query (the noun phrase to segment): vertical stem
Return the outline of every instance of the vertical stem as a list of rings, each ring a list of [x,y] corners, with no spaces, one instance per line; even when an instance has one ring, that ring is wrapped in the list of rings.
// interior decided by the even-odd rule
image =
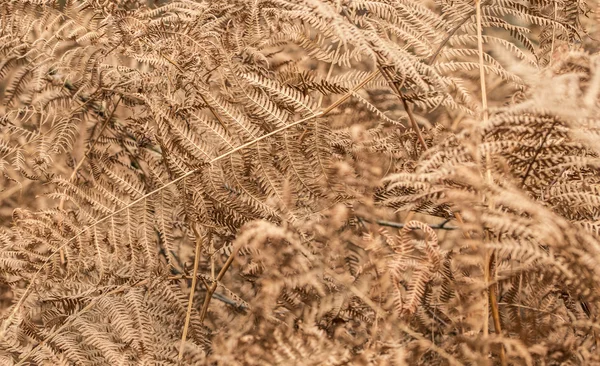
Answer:
[[[495,282],[492,286],[488,287],[489,291],[489,300],[491,307],[492,316],[494,324],[495,333],[498,335],[502,335],[502,331],[500,317],[497,298],[497,285]],[[495,277],[494,271],[495,267],[495,255],[493,251],[489,259],[489,265],[488,270],[492,277]],[[501,344],[500,353],[501,366],[506,366],[507,362],[504,348]]]
[[[556,25],[554,22],[553,25],[552,38],[550,56],[549,65],[552,66],[552,64],[554,57],[555,42],[556,30]],[[557,2],[555,2],[554,5],[554,16],[553,20],[556,21],[557,15]]]
[[[481,0],[475,0],[476,4],[477,35],[479,59],[480,78],[481,88],[481,95],[483,114],[483,118],[484,124],[488,119],[488,114],[487,95],[485,79],[484,58],[483,48],[482,27]]]
[[[186,315],[182,337],[179,352],[178,358],[181,362],[183,356],[184,348],[185,343],[187,336],[193,303],[193,299],[196,286],[199,262],[202,249],[202,239],[201,235],[198,230],[194,226],[194,231],[196,238],[195,258],[194,263],[192,282],[190,290]]]
[[[487,337],[489,333],[489,312],[491,301],[490,302],[491,296],[490,284],[492,267],[493,267],[492,262],[493,250],[490,254],[490,251],[484,247],[483,252],[483,263],[485,287],[488,293],[485,300],[484,317],[484,337]],[[492,185],[493,181],[492,173],[490,168],[492,163],[490,155],[486,153],[485,157],[486,173],[485,177],[487,184]],[[491,211],[494,206],[493,200],[491,197],[488,203],[488,207]],[[486,241],[490,241],[490,232],[486,230],[485,235]]]
[[[211,239],[211,248],[210,246],[211,253],[210,257],[211,263],[211,279],[215,280],[215,257],[214,255],[216,251],[214,247],[213,241]]]
[[[485,288],[488,292],[488,296],[485,297],[485,302],[483,320],[483,334],[486,339],[489,332],[489,318],[490,294],[489,296],[490,278],[491,260],[486,249],[484,249],[484,276]],[[486,237],[490,237],[489,236],[486,232]]]

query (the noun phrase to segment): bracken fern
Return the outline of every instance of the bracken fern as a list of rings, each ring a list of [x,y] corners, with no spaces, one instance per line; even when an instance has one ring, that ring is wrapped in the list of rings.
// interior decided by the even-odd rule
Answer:
[[[0,223],[0,363],[8,365],[174,365],[178,364],[251,365],[280,364],[325,365],[600,364],[598,335],[600,303],[600,109],[600,58],[596,42],[587,35],[594,1],[440,0],[283,0],[107,1],[7,0],[0,4]]]

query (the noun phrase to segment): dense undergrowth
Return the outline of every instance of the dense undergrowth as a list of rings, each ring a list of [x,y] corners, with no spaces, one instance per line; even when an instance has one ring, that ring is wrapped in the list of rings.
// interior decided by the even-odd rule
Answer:
[[[600,65],[595,1],[547,0],[341,0],[29,1],[3,0],[0,5],[0,365],[294,365],[600,365],[600,118]]]

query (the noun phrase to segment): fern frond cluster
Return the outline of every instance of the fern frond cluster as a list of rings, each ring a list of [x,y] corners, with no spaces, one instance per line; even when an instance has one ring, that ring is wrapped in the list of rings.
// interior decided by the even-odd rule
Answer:
[[[595,41],[586,34],[594,1],[412,0],[57,1],[9,0],[0,5],[0,267],[0,363],[10,365],[216,364],[229,365],[600,364],[597,333],[600,304],[599,127],[600,62]]]

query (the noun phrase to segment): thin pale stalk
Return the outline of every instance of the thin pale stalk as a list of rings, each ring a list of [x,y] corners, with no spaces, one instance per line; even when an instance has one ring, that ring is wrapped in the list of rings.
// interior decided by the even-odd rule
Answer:
[[[552,66],[552,64],[554,57],[555,42],[556,36],[556,24],[554,23],[553,22],[552,38],[550,56],[549,65]],[[557,15],[557,2],[555,2],[554,5],[554,19],[552,20],[556,21]]]
[[[482,109],[483,119],[484,123],[487,123],[488,117],[488,112],[487,95],[485,78],[484,59],[483,47],[482,26],[481,0],[476,0],[476,9],[477,31],[477,38],[479,58],[479,67],[480,75],[481,91]]]
[[[196,238],[195,257],[194,261],[193,274],[189,297],[184,325],[178,358],[181,361],[183,357],[184,347],[187,336],[193,303],[193,301],[197,280],[198,268],[203,245],[202,237],[198,230],[194,226],[194,231]]]
[[[489,302],[490,272],[490,268],[489,263],[490,259],[486,250],[484,254],[484,278],[485,288],[489,290],[487,290],[488,294],[485,298],[483,310],[484,315],[483,316],[483,337],[487,337],[489,333],[489,308],[490,304]]]
[[[497,284],[494,284],[489,287],[489,300],[491,307],[491,311],[494,324],[494,329],[496,334],[500,336],[502,335],[502,330],[500,317],[497,296]],[[492,253],[489,260],[489,272],[491,276],[495,277],[495,255],[496,254]],[[500,347],[500,360],[502,366],[507,366],[507,363],[505,351],[503,344]]]

